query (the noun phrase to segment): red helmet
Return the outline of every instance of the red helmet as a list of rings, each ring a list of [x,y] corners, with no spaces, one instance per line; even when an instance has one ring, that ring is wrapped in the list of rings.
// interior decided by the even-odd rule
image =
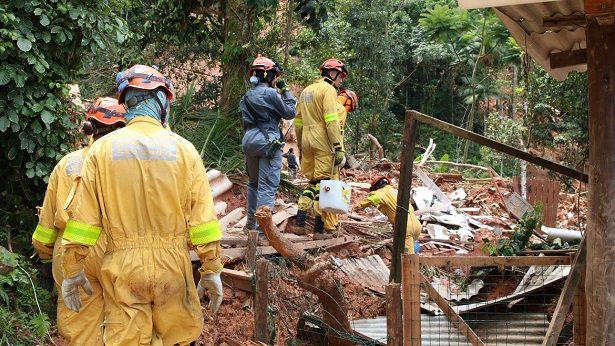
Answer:
[[[344,103],[343,104],[346,108],[348,112],[353,112],[358,106],[358,97],[354,91],[347,89],[343,89],[341,90],[340,91],[339,96],[345,97]]]
[[[382,176],[379,176],[372,180],[371,184],[370,191],[374,191],[379,189],[384,184],[390,185],[391,183],[390,179],[386,177]]]
[[[126,91],[131,88],[145,90],[153,90],[161,87],[166,94],[169,102],[174,99],[174,89],[171,81],[160,73],[157,68],[144,65],[137,64],[126,70],[127,71],[119,72],[116,76],[116,82],[118,86],[118,90],[117,95],[119,103],[124,104]]]
[[[126,110],[123,105],[120,105],[116,99],[109,97],[105,97],[101,98],[98,98],[87,111],[85,121],[93,121],[103,125],[109,126],[111,125],[120,124],[124,125],[125,121],[124,117]]]
[[[281,70],[278,64],[272,60],[266,57],[257,57],[253,62],[250,69],[248,73],[250,76],[254,75],[254,71],[258,71],[259,70],[264,71],[268,71],[273,70],[278,77],[281,72]]]
[[[340,72],[342,77],[344,78],[348,75],[348,71],[345,64],[341,61],[337,59],[329,59],[325,61],[324,61],[320,68],[321,73],[325,70],[334,70]]]

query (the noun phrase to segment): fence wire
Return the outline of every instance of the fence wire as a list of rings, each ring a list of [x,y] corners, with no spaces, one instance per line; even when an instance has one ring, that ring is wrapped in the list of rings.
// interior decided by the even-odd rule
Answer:
[[[443,269],[432,266],[422,266],[421,271],[434,288],[453,308],[485,345],[541,345],[544,339],[566,278],[570,270],[570,265],[553,266],[509,267],[455,267]],[[472,345],[469,337],[460,332],[432,299],[428,299],[427,290],[421,289],[421,321],[420,325],[422,345]],[[569,345],[573,338],[573,315],[571,310],[566,318],[566,322],[557,345]]]

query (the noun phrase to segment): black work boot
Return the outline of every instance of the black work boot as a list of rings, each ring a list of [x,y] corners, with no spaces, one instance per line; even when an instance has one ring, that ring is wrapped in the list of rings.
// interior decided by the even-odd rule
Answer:
[[[324,222],[323,222],[321,217],[317,217],[315,218],[314,227],[314,231],[313,240],[317,240],[328,239],[332,238],[332,234],[325,232],[324,227]]]
[[[298,210],[295,221],[295,225],[291,225],[287,228],[289,233],[292,233],[298,235],[303,235],[306,233],[305,229],[305,225],[307,213],[307,211],[302,210]]]

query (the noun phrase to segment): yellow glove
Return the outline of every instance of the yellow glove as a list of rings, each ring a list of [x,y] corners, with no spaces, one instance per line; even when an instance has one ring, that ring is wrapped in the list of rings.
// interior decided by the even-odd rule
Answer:
[[[357,209],[363,209],[373,204],[372,203],[369,199],[365,199],[360,202],[359,203],[359,204],[354,207]]]

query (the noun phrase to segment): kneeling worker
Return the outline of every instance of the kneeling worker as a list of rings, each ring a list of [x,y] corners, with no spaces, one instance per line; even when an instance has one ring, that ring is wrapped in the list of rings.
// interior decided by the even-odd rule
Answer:
[[[378,208],[382,213],[386,215],[392,225],[395,225],[397,200],[398,191],[391,186],[390,180],[386,177],[379,177],[373,180],[368,197],[359,203],[355,208],[362,209],[372,205]],[[414,241],[419,237],[421,230],[421,224],[415,214],[411,203],[408,204],[408,216],[406,232],[405,245],[406,253],[414,254]]]

